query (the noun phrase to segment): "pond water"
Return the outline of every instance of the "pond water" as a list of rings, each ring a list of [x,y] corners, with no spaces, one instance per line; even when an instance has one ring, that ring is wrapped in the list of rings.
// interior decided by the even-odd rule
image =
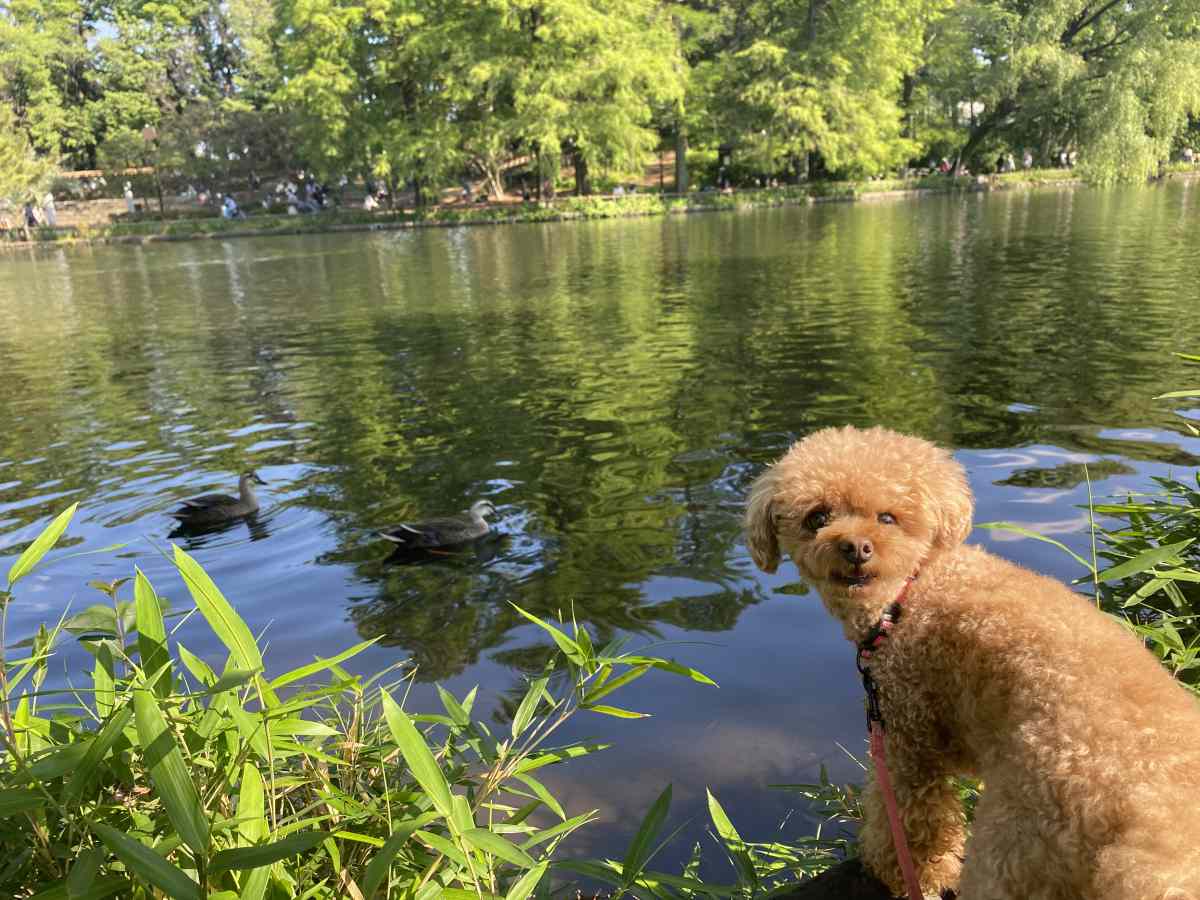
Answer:
[[[955,447],[978,496],[977,521],[1010,520],[1085,547],[1085,462],[1101,497],[1150,487],[1150,477],[1195,466],[1200,449],[1170,405],[1150,398],[1198,380],[1171,354],[1200,344],[1198,187],[1185,182],[1134,191],[1009,193],[636,220],[62,250],[0,257],[0,565],[5,569],[50,517],[74,500],[81,506],[56,563],[20,586],[8,633],[24,638],[42,621],[104,599],[85,582],[128,575],[136,563],[180,606],[187,596],[161,555],[173,527],[166,514],[184,496],[234,488],[238,471],[253,466],[268,482],[257,521],[180,542],[204,564],[255,631],[266,630],[274,671],[376,636],[381,642],[354,662],[365,673],[409,657],[420,664],[414,705],[432,709],[434,680],[460,695],[477,683],[485,713],[500,718],[524,671],[541,663],[547,642],[506,601],[543,615],[570,611],[600,639],[624,632],[712,675],[719,690],[664,675],[649,675],[620,694],[619,704],[654,715],[634,722],[581,714],[563,737],[612,741],[614,748],[545,775],[571,811],[600,808],[603,820],[572,840],[576,854],[620,854],[648,805],[666,783],[674,783],[673,823],[696,817],[661,861],[675,865],[704,834],[704,787],[712,787],[747,838],[798,837],[812,828],[797,799],[768,785],[815,780],[823,763],[837,779],[859,777],[838,746],[863,749],[862,706],[850,648],[788,564],[769,578],[753,568],[740,536],[741,503],[752,477],[797,437],[826,424],[887,424]],[[483,496],[497,505],[502,539],[469,554],[418,566],[391,566],[373,529],[404,519],[459,510]],[[1080,572],[1054,547],[978,529],[972,538],[1013,559],[1069,579]],[[180,635],[192,650],[219,666],[221,647],[196,620]],[[61,559],[65,554],[128,542],[122,552]]]

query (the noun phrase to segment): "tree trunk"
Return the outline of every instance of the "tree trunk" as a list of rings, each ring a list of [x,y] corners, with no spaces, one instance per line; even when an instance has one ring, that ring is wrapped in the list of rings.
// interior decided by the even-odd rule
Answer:
[[[686,130],[683,124],[679,123],[677,127],[675,147],[675,192],[679,194],[687,193],[689,186],[687,162],[688,141]]]
[[[953,171],[955,175],[961,174],[964,160],[969,160],[977,147],[1007,116],[1016,111],[1018,107],[1013,100],[1006,98],[999,103],[993,113],[976,123],[973,128],[966,144],[958,154]]]
[[[809,0],[807,12],[807,42],[810,47],[816,42],[818,35],[818,19],[828,0]]]
[[[484,171],[486,189],[490,198],[497,199],[503,199],[505,196],[505,190],[503,180],[503,175],[499,164],[489,164]]]
[[[414,204],[417,209],[425,208],[426,202],[425,192],[423,186],[423,180],[419,174],[414,176],[413,180]]]
[[[904,126],[903,133],[911,140],[916,140],[916,124],[912,104],[916,81],[914,75],[906,74],[903,77],[901,107],[904,111]]]
[[[589,196],[592,192],[589,176],[588,162],[580,150],[575,149],[573,153],[573,162],[575,174],[575,188],[576,196]]]

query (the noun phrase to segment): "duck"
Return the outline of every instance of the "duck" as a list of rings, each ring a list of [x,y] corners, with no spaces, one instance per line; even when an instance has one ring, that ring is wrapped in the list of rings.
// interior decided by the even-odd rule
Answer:
[[[183,506],[168,514],[183,523],[195,525],[216,523],[251,515],[259,510],[259,502],[254,489],[254,484],[265,485],[265,481],[255,471],[246,471],[239,478],[239,497],[216,493],[203,495],[183,500]]]
[[[400,524],[378,531],[379,536],[397,545],[397,549],[414,550],[425,550],[451,547],[471,542],[488,534],[491,528],[485,518],[496,513],[494,505],[488,500],[478,500],[468,510],[457,514]]]

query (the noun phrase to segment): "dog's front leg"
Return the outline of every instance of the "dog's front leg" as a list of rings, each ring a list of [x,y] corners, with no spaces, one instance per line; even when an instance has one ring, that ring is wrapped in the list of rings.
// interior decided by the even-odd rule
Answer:
[[[947,775],[931,774],[931,766],[923,766],[900,746],[903,742],[889,739],[887,743],[889,769],[909,847],[923,892],[936,897],[943,889],[957,889],[966,832],[964,812],[953,782]],[[867,867],[898,896],[905,896],[905,888],[882,795],[872,770],[864,799],[864,824],[860,836],[861,854]]]

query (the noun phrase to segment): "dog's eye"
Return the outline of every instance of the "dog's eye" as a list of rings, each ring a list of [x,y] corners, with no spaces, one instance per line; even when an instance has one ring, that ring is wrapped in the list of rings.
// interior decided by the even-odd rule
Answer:
[[[816,510],[809,513],[804,520],[804,526],[809,530],[814,532],[825,526],[829,520],[829,513],[825,510]]]
[[[898,523],[894,515],[884,512],[886,513],[880,513],[877,518],[881,524],[890,525],[894,525]]]

